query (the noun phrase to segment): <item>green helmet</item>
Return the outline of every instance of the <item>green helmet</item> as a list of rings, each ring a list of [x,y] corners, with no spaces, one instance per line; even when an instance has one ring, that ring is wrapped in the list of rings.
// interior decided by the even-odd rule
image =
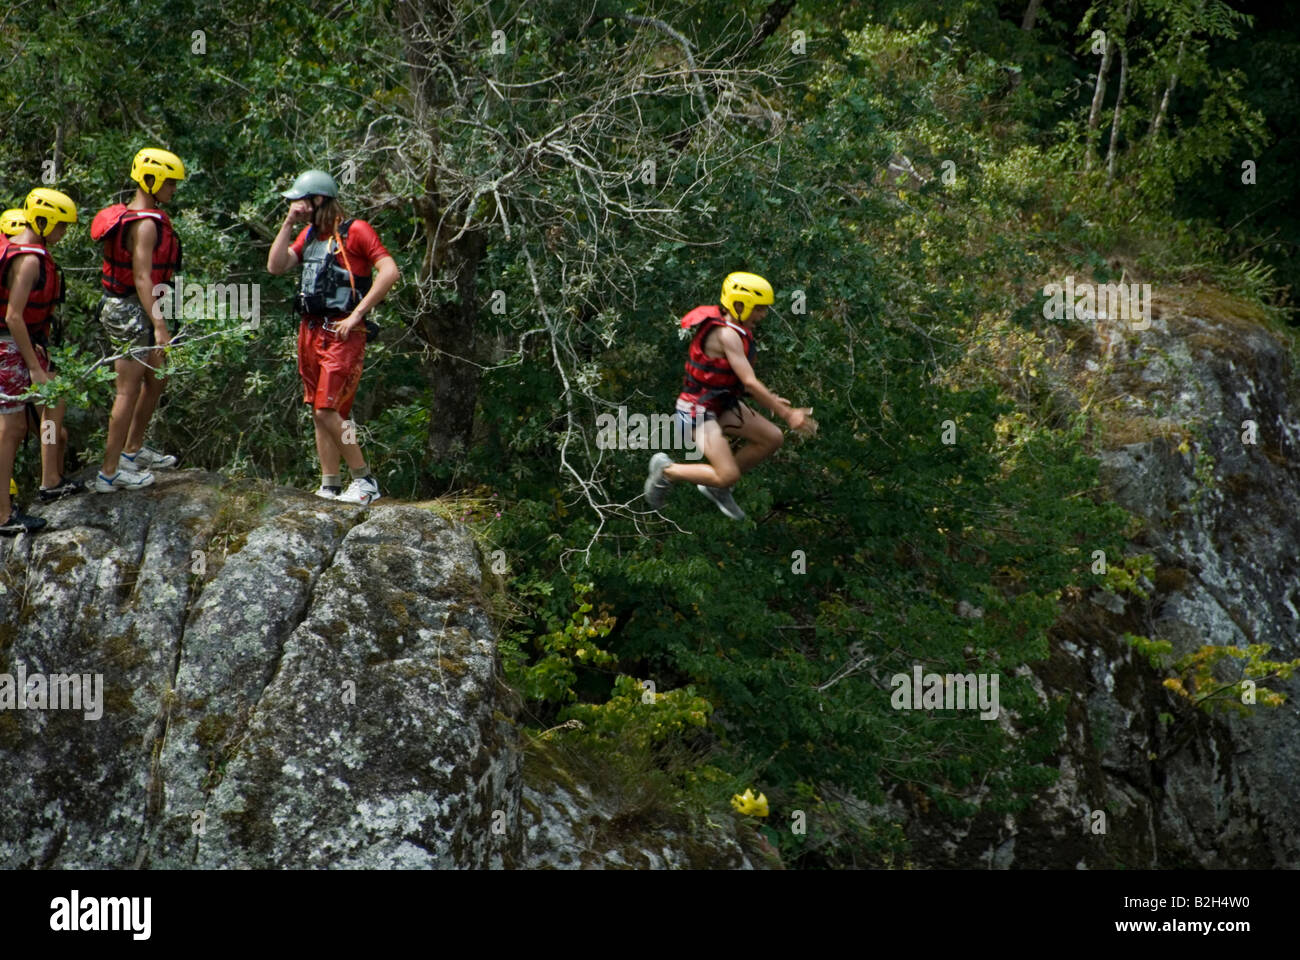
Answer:
[[[334,179],[329,173],[319,170],[308,170],[299,175],[289,190],[282,192],[284,198],[295,201],[313,195],[321,195],[333,198],[338,198],[338,189]]]

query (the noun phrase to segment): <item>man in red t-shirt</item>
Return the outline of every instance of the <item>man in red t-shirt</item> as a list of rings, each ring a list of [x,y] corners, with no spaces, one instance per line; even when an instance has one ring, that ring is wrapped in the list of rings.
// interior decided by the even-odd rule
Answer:
[[[366,220],[345,218],[334,179],[323,171],[308,170],[282,195],[292,203],[270,250],[267,264],[269,273],[280,275],[300,264],[304,267],[295,306],[301,316],[299,332],[299,370],[304,388],[304,402],[312,405],[322,480],[317,496],[367,505],[382,497],[354,435],[355,427],[348,419],[362,372],[367,333],[364,315],[381,301],[401,275],[394,260]],[[353,481],[343,493],[340,476],[340,457],[346,460]],[[291,243],[288,238],[295,223],[308,223]]]

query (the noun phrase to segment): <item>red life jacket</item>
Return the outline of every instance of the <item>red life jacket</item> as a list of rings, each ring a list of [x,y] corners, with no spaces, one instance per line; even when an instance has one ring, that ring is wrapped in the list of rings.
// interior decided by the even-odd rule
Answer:
[[[132,253],[125,243],[126,227],[131,223],[147,219],[153,219],[157,225],[157,238],[152,258],[151,280],[154,285],[168,283],[175,272],[181,268],[182,258],[181,245],[165,212],[159,209],[133,210],[120,203],[101,210],[91,223],[91,239],[96,242],[103,241],[104,258],[102,265],[101,283],[106,292],[115,296],[127,295],[135,290]]]
[[[11,240],[0,252],[0,309],[7,313],[9,302],[9,271],[14,260],[25,254],[36,254],[39,259],[39,272],[37,282],[30,291],[23,313],[23,321],[29,328],[29,335],[44,341],[48,336],[51,315],[55,307],[64,301],[64,293],[61,272],[48,251],[40,245],[15,242]]]
[[[703,349],[704,342],[712,330],[719,326],[728,326],[741,336],[747,359],[753,362],[754,340],[752,333],[728,317],[724,317],[718,305],[696,307],[681,320],[681,326],[687,329],[698,326],[689,348],[682,391],[678,398],[704,407],[718,414],[737,405],[746,390],[726,357],[717,358],[708,356]]]

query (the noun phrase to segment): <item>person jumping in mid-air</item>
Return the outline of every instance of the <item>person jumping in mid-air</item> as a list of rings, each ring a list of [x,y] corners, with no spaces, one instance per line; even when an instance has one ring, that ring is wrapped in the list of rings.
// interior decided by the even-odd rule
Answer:
[[[664,452],[653,455],[644,491],[649,506],[660,510],[673,481],[693,483],[729,517],[739,520],[746,516],[730,494],[739,477],[778,450],[785,440],[780,429],[741,402],[746,393],[802,434],[814,435],[818,426],[811,416],[812,408],[793,408],[790,401],[771,392],[753,373],[754,329],[774,300],[772,288],[764,278],[753,273],[735,272],[725,277],[719,306],[699,306],[681,319],[682,328],[697,328],[689,347],[683,387],[675,407],[686,441],[696,443],[709,463],[693,465],[674,463]],[[749,441],[733,455],[727,437],[739,437]]]

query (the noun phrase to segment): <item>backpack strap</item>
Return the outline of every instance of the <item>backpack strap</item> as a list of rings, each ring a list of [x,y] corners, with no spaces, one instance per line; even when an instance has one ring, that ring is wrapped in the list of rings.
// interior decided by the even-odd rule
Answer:
[[[342,229],[341,234],[337,229],[334,235],[334,239],[338,244],[339,252],[342,257],[344,268],[348,275],[349,283],[353,297],[357,296],[354,276],[351,270],[345,247],[347,234],[347,229],[353,221],[349,220],[340,225]]]
[[[343,241],[346,241],[350,225],[354,222],[356,218],[350,218],[341,222],[335,232],[335,236]],[[304,237],[304,245],[310,241],[314,225],[308,222],[307,231]]]

